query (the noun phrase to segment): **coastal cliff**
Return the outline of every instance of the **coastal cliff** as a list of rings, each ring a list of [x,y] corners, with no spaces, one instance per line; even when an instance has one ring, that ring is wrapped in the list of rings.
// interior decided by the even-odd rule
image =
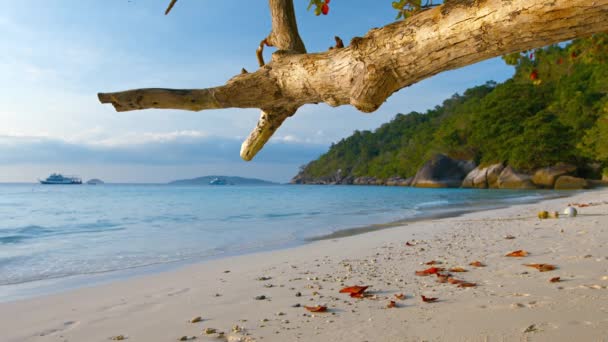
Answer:
[[[328,152],[304,166],[291,182],[295,184],[333,184],[522,189],[577,189],[605,185],[608,177],[608,76],[608,33],[572,42],[567,46],[553,46],[522,54],[505,56],[504,60],[515,67],[515,76],[500,84],[492,82],[466,90],[462,95],[457,94],[425,113],[398,114],[393,120],[372,131],[355,131],[353,135],[332,145]]]

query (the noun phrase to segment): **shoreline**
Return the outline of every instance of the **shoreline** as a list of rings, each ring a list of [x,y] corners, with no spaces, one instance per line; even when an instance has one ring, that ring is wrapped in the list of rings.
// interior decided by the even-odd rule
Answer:
[[[436,210],[423,215],[415,216],[385,223],[374,224],[358,227],[342,229],[328,234],[306,239],[305,241],[310,242],[341,238],[374,232],[380,230],[406,226],[410,224],[432,220],[455,218],[468,214],[487,211],[506,209],[516,205],[534,204],[544,201],[572,197],[582,192],[578,190],[567,193],[561,193],[553,196],[549,196],[527,200],[517,201],[510,204],[506,203],[495,203],[488,206],[479,206],[475,208],[465,209],[463,205],[457,205],[451,210],[440,211]],[[481,191],[488,191],[486,189]],[[468,204],[466,207],[470,207]]]
[[[121,334],[135,341],[171,341],[183,336],[197,336],[199,340],[208,340],[200,334],[203,329],[212,327],[229,333],[235,324],[245,329],[231,333],[244,339],[269,341],[330,339],[341,340],[380,340],[393,341],[426,339],[481,340],[485,338],[520,339],[526,336],[542,340],[566,340],[570,337],[597,339],[608,334],[607,306],[608,300],[608,255],[605,248],[608,238],[608,204],[579,209],[580,215],[576,219],[539,220],[534,217],[537,210],[561,210],[569,202],[601,202],[608,199],[608,190],[601,189],[574,194],[570,197],[546,200],[532,204],[515,204],[506,208],[470,213],[454,218],[427,220],[365,234],[316,241],[297,247],[218,259],[157,274],[144,275],[99,286],[75,289],[68,292],[0,304],[1,327],[8,341],[55,341],[59,336],[68,341],[104,341]],[[478,288],[460,289],[444,284],[436,284],[434,279],[414,276],[414,271],[428,267],[423,264],[430,260],[438,260],[450,266],[462,266],[470,270],[461,277],[480,283]],[[376,299],[355,300],[338,294],[339,286],[352,284],[371,284]],[[545,274],[520,266],[524,262],[556,263],[560,269]],[[300,307],[291,307],[295,303],[303,305],[327,303],[329,314],[308,314]],[[515,249],[528,249],[532,256],[524,260],[511,260],[503,255]],[[408,296],[394,309],[386,309],[386,299],[400,291]],[[432,304],[420,303],[419,294],[439,297],[440,301]],[[473,259],[480,259],[489,266],[475,269],[467,265]],[[565,279],[558,285],[549,284],[546,278],[556,275]],[[202,323],[193,324],[186,322],[194,316],[203,316]],[[504,240],[506,233],[515,235],[515,240]],[[404,247],[405,241],[412,241],[417,247]],[[255,301],[257,295],[265,295],[268,299]],[[523,333],[530,325],[535,325],[531,332]],[[259,282],[258,277],[271,277]]]
[[[462,204],[428,208],[429,210],[405,219],[340,229],[333,232],[317,236],[240,250],[229,251],[190,258],[111,270],[54,277],[0,285],[0,304],[50,295],[59,294],[83,288],[89,288],[149,275],[159,274],[175,271],[181,268],[222,259],[259,253],[272,252],[304,246],[318,241],[342,238],[393,228],[401,227],[425,221],[460,217],[466,214],[508,208],[514,205],[530,204],[552,199],[571,197],[582,191],[559,192],[552,190],[546,190],[550,195],[529,199],[521,200],[517,197],[506,199],[502,199],[487,205],[475,202],[474,206]],[[521,198],[529,197],[522,194]],[[513,203],[507,203],[510,199]]]

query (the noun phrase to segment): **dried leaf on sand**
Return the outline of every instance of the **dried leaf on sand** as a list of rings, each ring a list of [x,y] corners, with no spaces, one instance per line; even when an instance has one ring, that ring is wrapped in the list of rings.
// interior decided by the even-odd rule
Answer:
[[[527,251],[523,250],[517,250],[515,251],[514,251],[505,255],[507,257],[525,257],[529,255],[529,254]]]
[[[439,273],[439,272],[444,271],[444,268],[432,267],[422,271],[417,271],[414,273],[418,276],[426,276]]]
[[[525,266],[535,268],[539,270],[541,272],[551,271],[556,269],[557,268],[555,265],[547,264],[524,264]]]
[[[304,306],[304,308],[310,312],[325,312],[327,311],[327,307],[326,306],[318,305],[316,306]]]
[[[430,303],[435,302],[439,299],[438,298],[432,297],[427,297],[423,295],[421,295],[422,301],[426,303]]]

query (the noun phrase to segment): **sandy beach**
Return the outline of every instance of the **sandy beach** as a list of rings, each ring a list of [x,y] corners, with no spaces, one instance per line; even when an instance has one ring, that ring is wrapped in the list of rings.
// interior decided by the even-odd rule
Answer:
[[[52,295],[0,304],[0,340],[4,342],[39,341],[173,341],[195,339],[199,341],[571,341],[608,341],[608,189],[579,193],[570,197],[447,218],[411,223],[403,226],[342,238],[318,241],[296,248],[226,258],[188,266],[175,270]],[[541,210],[562,212],[568,203],[592,204],[578,208],[578,217],[540,220],[536,214]],[[342,288],[353,285],[370,286],[359,298],[351,298],[348,293],[338,293]],[[551,264],[557,269],[543,272],[523,264]],[[309,312],[304,306],[327,306],[327,312]],[[519,249],[530,253],[524,257],[504,256]],[[423,302],[421,296],[437,298],[434,303]],[[477,260],[486,267],[470,266]],[[416,275],[416,271],[425,271],[427,276]],[[459,266],[468,272],[455,272]],[[452,277],[438,277],[435,272]]]

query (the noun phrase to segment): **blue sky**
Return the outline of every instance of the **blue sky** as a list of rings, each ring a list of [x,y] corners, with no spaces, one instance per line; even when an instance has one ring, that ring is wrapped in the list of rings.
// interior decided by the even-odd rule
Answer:
[[[498,58],[441,74],[395,93],[375,114],[364,114],[349,106],[331,108],[325,105],[307,105],[284,124],[263,152],[252,162],[241,161],[238,155],[241,142],[255,125],[259,110],[230,109],[200,112],[153,110],[117,113],[112,108],[97,101],[96,92],[146,87],[199,88],[220,85],[244,68],[256,70],[255,47],[271,28],[266,0],[225,0],[219,1],[180,0],[169,16],[163,16],[168,0],[98,0],[94,1],[44,0],[7,1],[0,13],[0,113],[0,182],[31,181],[55,171],[118,182],[160,182],[209,174],[222,174],[258,177],[278,181],[288,181],[297,171],[298,167],[326,151],[331,143],[349,135],[355,130],[374,129],[400,112],[422,111],[435,106],[454,93],[490,80],[503,81],[514,72]],[[368,30],[392,22],[395,16],[389,0],[371,1],[332,0],[330,15],[317,17],[306,11],[308,0],[295,0],[300,32],[309,52],[326,50],[337,34],[347,43],[354,36],[364,35]]]

